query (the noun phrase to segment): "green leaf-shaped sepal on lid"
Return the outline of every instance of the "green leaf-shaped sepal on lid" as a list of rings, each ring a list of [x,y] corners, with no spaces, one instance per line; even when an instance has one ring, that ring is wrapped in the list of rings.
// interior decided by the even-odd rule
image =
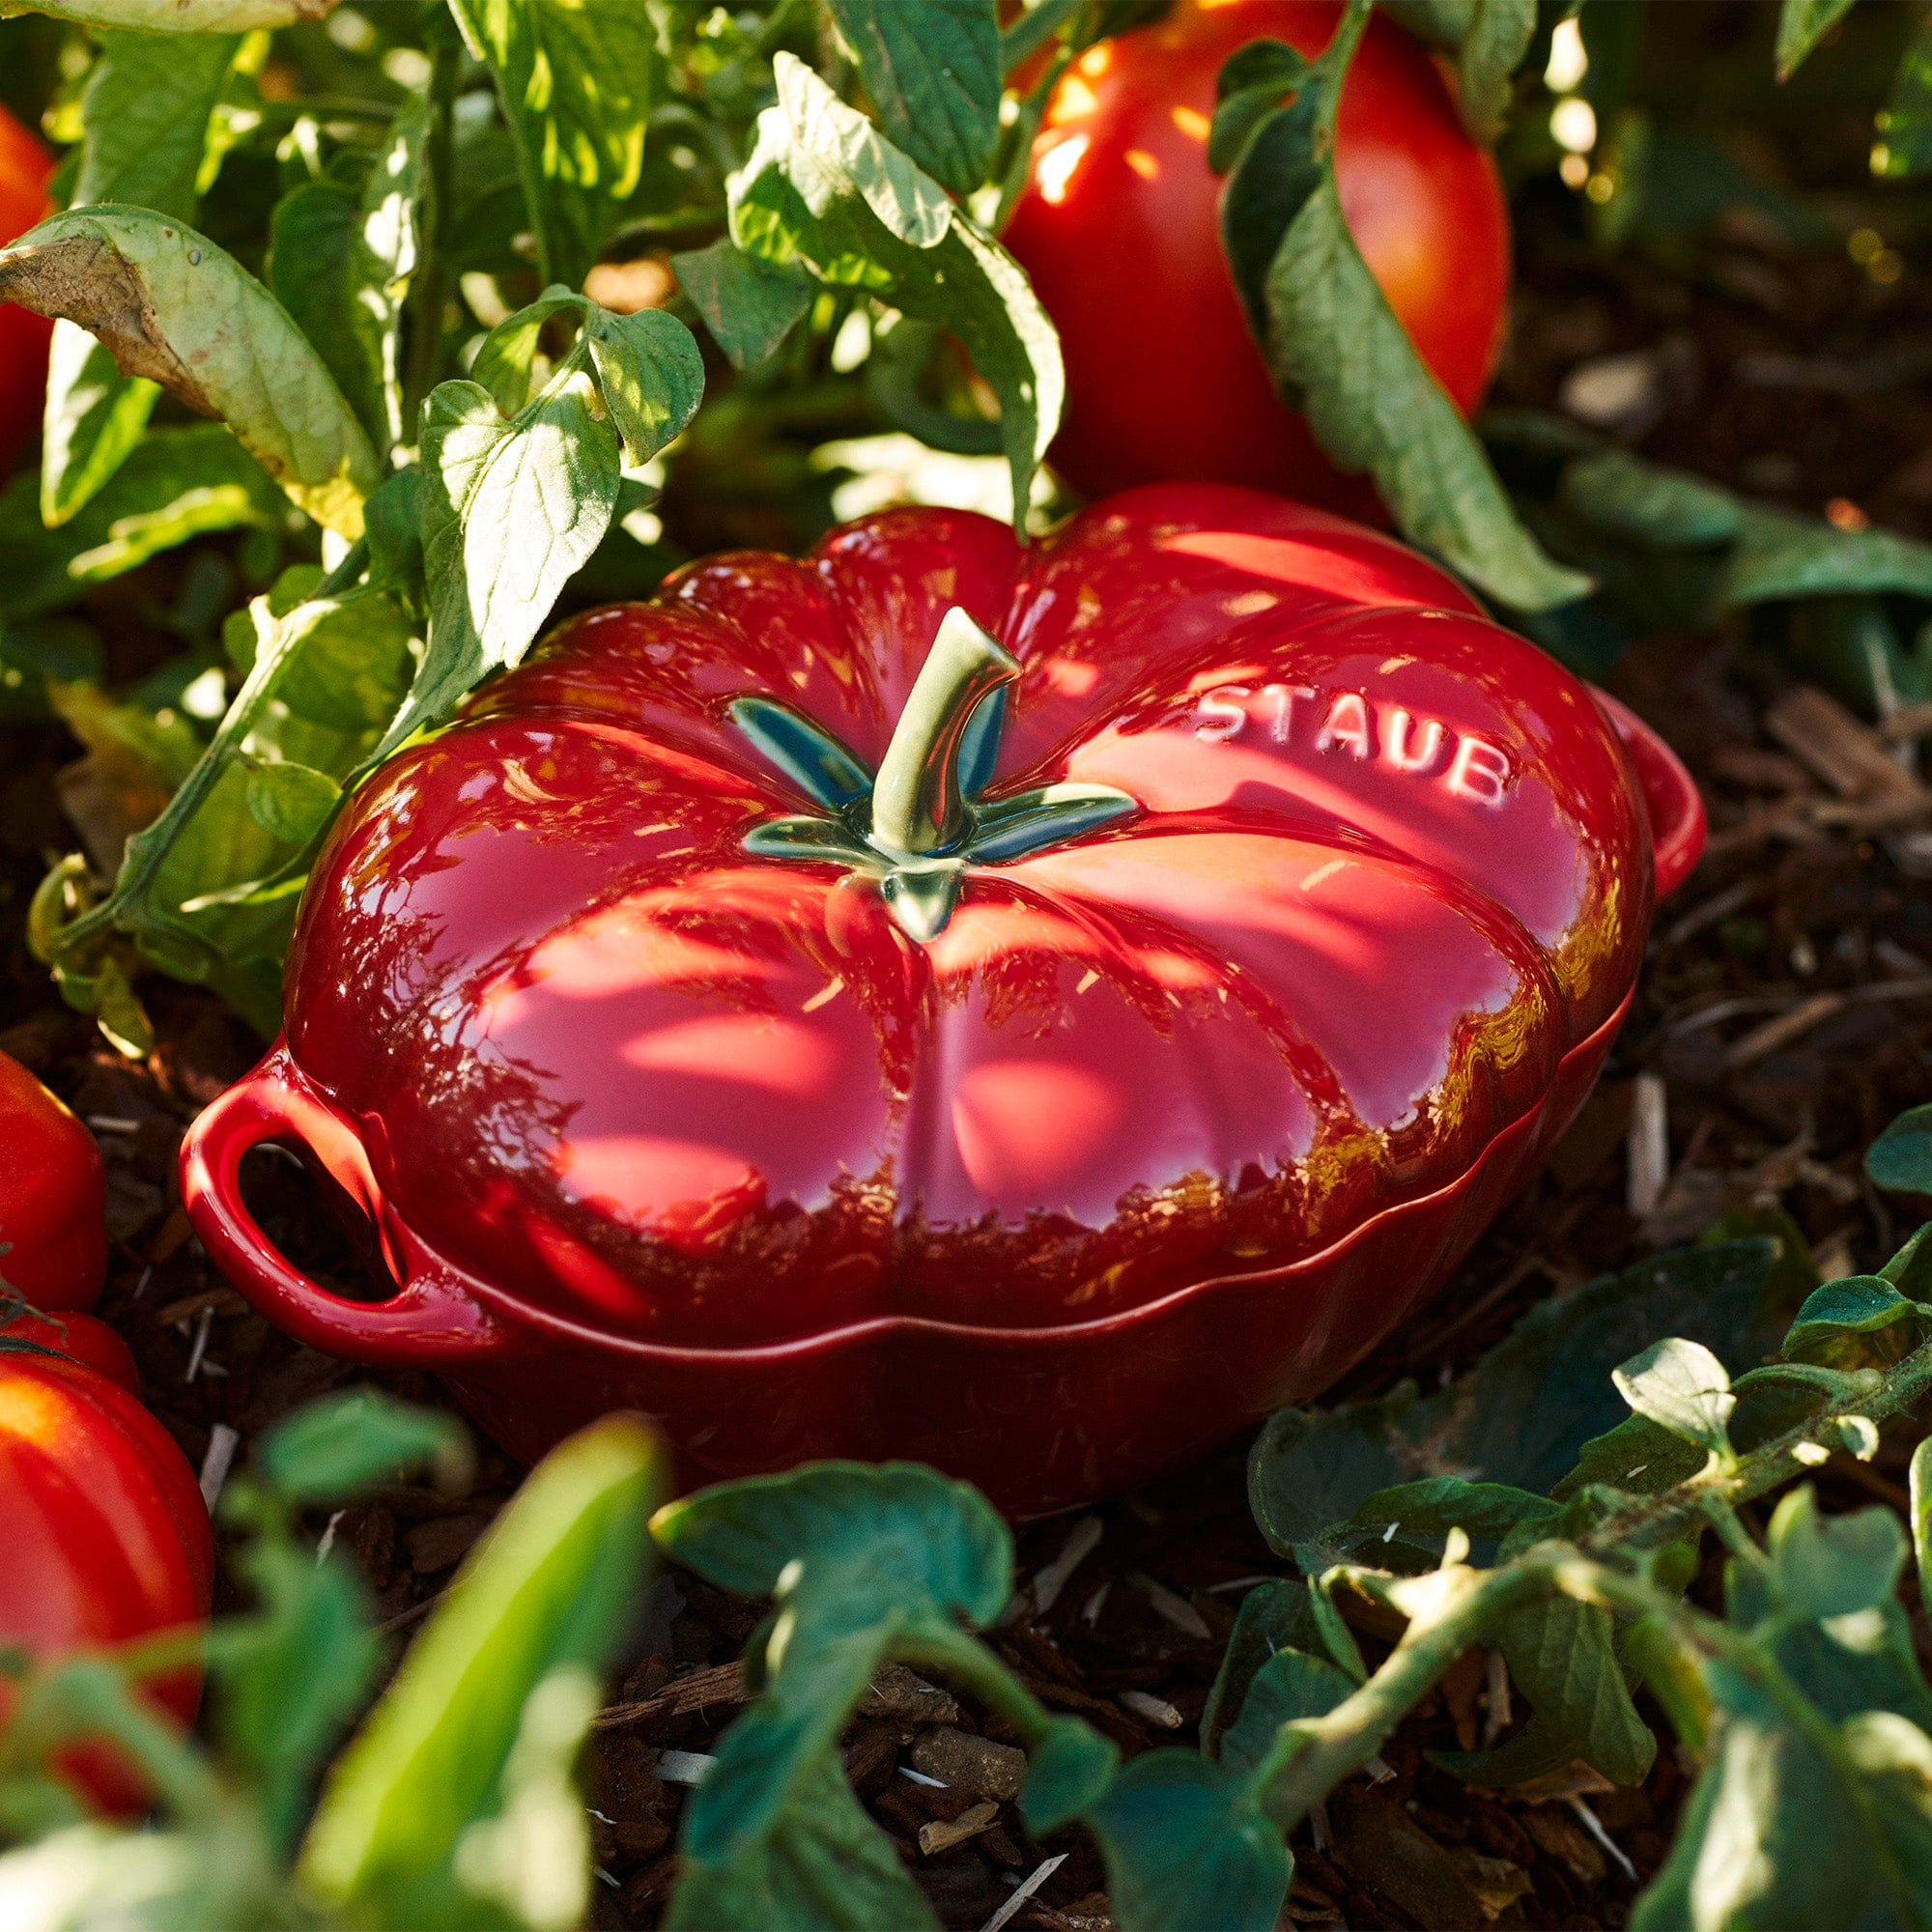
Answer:
[[[927,943],[946,928],[969,867],[1007,863],[1063,842],[1140,809],[1131,795],[1111,786],[1071,783],[1049,785],[979,804],[975,798],[992,772],[1006,687],[1020,674],[1016,659],[957,606],[944,617],[875,775],[834,733],[779,700],[749,696],[732,701],[728,715],[764,758],[827,810],[774,819],[753,828],[743,842],[752,854],[799,862],[842,864],[875,878],[886,906],[909,938]]]

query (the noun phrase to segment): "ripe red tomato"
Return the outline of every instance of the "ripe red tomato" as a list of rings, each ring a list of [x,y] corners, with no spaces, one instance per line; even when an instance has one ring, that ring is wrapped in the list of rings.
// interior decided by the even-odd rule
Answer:
[[[213,1538],[196,1477],[171,1436],[128,1389],[82,1361],[7,1346],[0,1335],[0,1641],[41,1661],[126,1641],[207,1617],[213,1575]],[[87,1745],[65,1756],[62,1768],[101,1808],[124,1813],[139,1808],[143,1791],[130,1770],[106,1747]],[[184,1668],[149,1686],[151,1701],[185,1724],[191,1722],[201,1688],[199,1670]],[[12,1692],[0,1678],[0,1728],[4,1728]],[[75,1326],[99,1327],[83,1317],[71,1319]]]
[[[0,303],[0,471],[11,467],[24,446],[38,434],[43,406],[51,322],[13,303]],[[35,135],[10,113],[0,107],[0,244],[14,240],[53,211],[44,186],[54,162]]]
[[[112,1327],[88,1316],[71,1313],[56,1318],[19,1310],[9,1317],[4,1303],[0,1303],[0,1342],[22,1342],[66,1355],[99,1373],[137,1398],[140,1393],[138,1371],[127,1344]]]
[[[1233,285],[1218,237],[1219,184],[1205,157],[1218,71],[1230,52],[1253,39],[1272,36],[1314,57],[1328,43],[1341,10],[1332,0],[1180,0],[1166,19],[1090,48],[1056,87],[1035,150],[1031,177],[1005,236],[1062,334],[1069,399],[1052,459],[1067,479],[1091,496],[1158,479],[1204,479],[1258,486],[1359,513],[1374,503],[1366,484],[1334,471],[1303,420],[1279,402]],[[1345,85],[1337,128],[1336,170],[1345,215],[1370,268],[1423,359],[1465,415],[1479,402],[1501,346],[1509,280],[1510,237],[1506,205],[1491,156],[1464,131],[1441,71],[1416,42],[1378,15],[1371,20]]]
[[[22,1065],[0,1053],[0,1282],[40,1310],[88,1309],[99,1295],[106,1268],[104,1172],[99,1149],[82,1123]],[[0,326],[14,311],[0,306]]]

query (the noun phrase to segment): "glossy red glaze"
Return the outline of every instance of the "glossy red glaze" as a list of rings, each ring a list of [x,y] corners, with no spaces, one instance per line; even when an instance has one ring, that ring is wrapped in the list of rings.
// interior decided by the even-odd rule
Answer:
[[[738,1473],[815,1455],[915,1455],[975,1479],[1013,1511],[1049,1510],[1143,1478],[1340,1374],[1441,1279],[1582,1099],[1630,994],[1649,923],[1655,837],[1674,883],[1702,840],[1696,793],[1666,750],[1530,645],[1482,619],[1451,579],[1386,538],[1297,504],[1218,486],[1155,486],[1094,507],[1024,554],[1001,526],[961,512],[894,511],[838,530],[808,559],[725,555],[682,572],[656,602],[583,616],[356,798],[316,867],[290,959],[284,1041],[196,1124],[184,1151],[185,1200],[204,1244],[256,1305],[308,1343],[373,1361],[437,1363],[487,1428],[524,1455],[605,1406],[661,1414],[692,1475]],[[868,883],[835,867],[747,857],[745,832],[803,805],[724,716],[742,694],[782,696],[875,763],[940,618],[958,603],[1020,661],[991,795],[1068,779],[1123,787],[1144,809],[1069,845],[970,873],[950,926],[924,948],[904,937]],[[377,1225],[402,1293],[374,1305],[327,1295],[269,1248],[235,1185],[242,1154],[270,1138],[301,1146]]]
[[[39,434],[43,406],[51,322],[13,303],[0,303],[0,472],[12,467],[27,444]],[[12,242],[54,211],[45,189],[54,161],[35,135],[8,111],[0,107],[0,244]]]
[[[1218,221],[1221,184],[1206,163],[1218,69],[1236,48],[1260,37],[1281,39],[1311,58],[1326,47],[1342,10],[1328,0],[1181,0],[1159,22],[1100,43],[1075,63],[1054,92],[1035,149],[1030,179],[1004,236],[1059,327],[1069,397],[1052,461],[1090,496],[1159,479],[1199,478],[1264,487],[1363,515],[1376,499],[1363,478],[1344,478],[1324,459],[1304,420],[1279,402],[1221,254]],[[1502,344],[1510,276],[1509,214],[1491,155],[1465,132],[1438,65],[1398,26],[1378,14],[1371,19],[1344,87],[1335,145],[1338,188],[1350,233],[1418,353],[1465,415],[1482,397]]]
[[[80,1360],[0,1347],[0,1641],[43,1662],[128,1641],[207,1617],[213,1559],[212,1533],[194,1473],[167,1432],[122,1384]],[[105,1747],[84,1746],[64,1756],[61,1768],[101,1807],[118,1813],[140,1809],[144,1792],[128,1767]],[[155,1682],[147,1690],[155,1704],[185,1725],[192,1720],[201,1687],[197,1670],[182,1670]],[[72,1316],[85,1349],[99,1324]],[[0,1678],[0,1729],[12,1692]]]
[[[32,1073],[6,1055],[0,1053],[0,1283],[42,1310],[86,1309],[94,1304],[105,1278],[106,1257],[104,1169],[99,1150],[88,1130]]]

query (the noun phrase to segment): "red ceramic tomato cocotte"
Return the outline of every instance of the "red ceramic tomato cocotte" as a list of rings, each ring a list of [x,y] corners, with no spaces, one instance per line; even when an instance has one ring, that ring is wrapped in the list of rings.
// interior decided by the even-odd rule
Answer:
[[[1159,21],[1096,44],[1072,65],[1050,98],[1025,188],[1004,236],[1058,327],[1066,367],[1067,412],[1051,459],[1079,489],[1093,496],[1157,479],[1199,478],[1276,489],[1336,508],[1374,511],[1371,487],[1332,469],[1304,419],[1281,404],[1243,313],[1219,240],[1220,181],[1207,165],[1207,145],[1221,66],[1237,47],[1261,38],[1280,39],[1312,60],[1328,44],[1343,13],[1334,0],[1179,0]],[[1342,89],[1334,166],[1344,215],[1365,260],[1421,358],[1464,415],[1481,400],[1503,341],[1511,269],[1508,209],[1491,154],[1465,131],[1439,66],[1420,44],[1379,13],[1371,18]]]
[[[1278,1406],[1316,1395],[1434,1290],[1577,1109],[1629,1003],[1654,899],[1695,862],[1703,814],[1684,770],[1647,728],[1479,612],[1450,578],[1392,541],[1318,511],[1231,487],[1154,486],[1094,507],[1026,551],[989,520],[946,510],[895,510],[838,529],[802,561],[752,553],[706,559],[669,580],[658,601],[582,616],[356,797],[316,866],[288,969],[285,1037],[193,1129],[184,1151],[185,1203],[207,1248],[253,1303],[305,1342],[373,1363],[435,1365],[488,1431],[525,1457],[600,1409],[628,1405],[660,1418],[695,1479],[828,1456],[918,1457],[974,1480],[1013,1512],[1046,1511],[1146,1479]],[[237,1192],[242,1154],[269,1139],[301,1149],[375,1224],[400,1292],[375,1304],[326,1293],[270,1247]]]

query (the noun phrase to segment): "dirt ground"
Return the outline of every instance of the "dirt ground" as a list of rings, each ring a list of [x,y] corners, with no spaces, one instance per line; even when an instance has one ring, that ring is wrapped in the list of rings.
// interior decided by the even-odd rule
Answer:
[[[1932,898],[1905,841],[1847,807],[1782,711],[1792,680],[1734,628],[1644,641],[1608,679],[1691,763],[1712,810],[1712,849],[1691,883],[1662,912],[1633,1013],[1597,1093],[1534,1186],[1500,1219],[1429,1313],[1351,1376],[1342,1394],[1364,1395],[1465,1368],[1536,1298],[1699,1234],[1729,1208],[1776,1202],[1797,1218],[1828,1275],[1876,1267],[1909,1230],[1861,1178],[1859,1154],[1892,1115],[1932,1093]],[[1579,363],[1637,351],[1655,363],[1662,411],[1634,446],[1776,503],[1932,535],[1932,317],[1912,277],[1885,281],[1835,242],[1801,254],[1753,222],[1733,223],[1689,266],[1594,257],[1564,239],[1560,210],[1529,205],[1521,256],[1530,267],[1496,400],[1553,407]],[[251,1062],[260,1044],[211,1000],[154,979],[144,984],[160,1040],[145,1066],[124,1063],[54,997],[20,936],[26,901],[46,861],[68,846],[51,779],[75,747],[44,726],[0,733],[0,1045],[47,1079],[94,1127],[107,1155],[114,1263],[101,1311],[134,1347],[150,1400],[198,1465],[218,1424],[247,1440],[291,1406],[356,1374],[280,1338],[216,1277],[190,1236],[173,1188],[175,1148],[192,1114]],[[1345,1786],[1298,1840],[1292,1920],[1375,1926],[1616,1926],[1663,1855],[1687,1776],[1667,1746],[1643,1789],[1613,1792],[1586,1774],[1502,1795],[1470,1792],[1425,1761],[1429,1750],[1469,1748],[1508,1720],[1506,1687],[1472,1655],[1392,1741],[1374,1778]],[[1020,1533],[1020,1607],[993,1639],[1046,1704],[1084,1715],[1128,1751],[1190,1741],[1245,1582],[1283,1571],[1250,1523],[1238,1443],[1153,1489]],[[1097,1855],[1079,1834],[1036,1846],[1005,1801],[998,1726],[981,1712],[902,1673],[880,1684],[846,1742],[852,1778],[952,1927],[979,1927],[1045,1859],[1065,1855],[1010,1923],[1064,1932],[1110,1925]],[[655,1585],[596,1747],[597,1924],[653,1925],[670,1888],[681,1787],[662,1780],[660,1751],[706,1752],[742,1700],[732,1662],[758,1614],[680,1575]],[[517,1477],[489,1451],[467,1497],[396,1488],[342,1515],[334,1533],[365,1565],[390,1631],[413,1627]],[[343,1273],[355,1264],[294,1164],[260,1153],[250,1188],[273,1235],[313,1271]],[[166,560],[102,593],[95,609],[126,675],[159,648],[139,613],[165,586]],[[1660,1076],[1667,1103],[1668,1179],[1632,1192],[1627,1152],[1634,1093],[1640,1075]],[[1902,1450],[1864,1467],[1840,1460],[1822,1472],[1829,1508],[1880,1497],[1903,1509]],[[985,1798],[998,1812],[971,1834],[944,1828]],[[383,1378],[417,1400],[440,1399],[427,1377]],[[943,1788],[901,1774],[924,1764],[949,1770]]]

